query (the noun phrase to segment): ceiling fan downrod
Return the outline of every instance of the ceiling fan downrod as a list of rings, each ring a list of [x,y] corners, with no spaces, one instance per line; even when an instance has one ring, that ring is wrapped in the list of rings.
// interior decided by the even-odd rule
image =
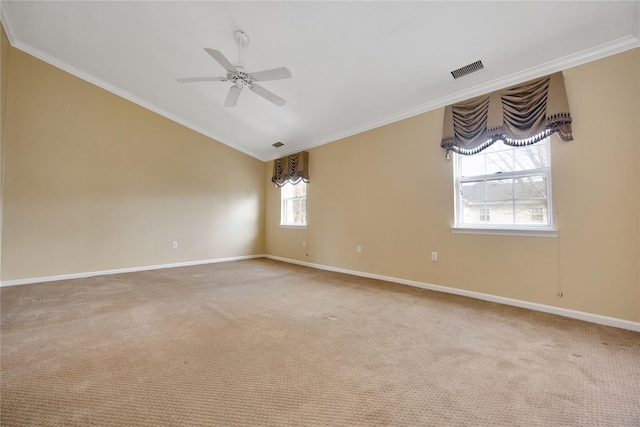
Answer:
[[[243,48],[249,44],[249,37],[247,34],[240,30],[236,30],[235,32],[234,30],[234,37],[238,45],[238,49],[239,65],[242,66],[244,65],[243,58]]]

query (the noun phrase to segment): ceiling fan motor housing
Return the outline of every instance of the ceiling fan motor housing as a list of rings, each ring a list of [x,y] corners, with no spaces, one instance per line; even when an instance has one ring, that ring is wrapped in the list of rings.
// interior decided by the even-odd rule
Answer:
[[[237,85],[244,85],[251,86],[254,82],[252,75],[246,70],[244,66],[240,65],[235,65],[237,72],[227,72],[227,79],[233,81]]]

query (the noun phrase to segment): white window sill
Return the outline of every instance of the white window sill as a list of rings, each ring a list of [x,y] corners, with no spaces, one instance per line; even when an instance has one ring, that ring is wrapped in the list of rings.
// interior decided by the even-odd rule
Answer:
[[[280,228],[297,229],[306,229],[307,227],[307,225],[292,225],[280,224]]]
[[[519,236],[528,237],[543,237],[558,238],[558,230],[545,228],[546,229],[532,228],[513,229],[499,228],[475,227],[452,227],[451,232],[455,234],[471,234],[494,235]]]

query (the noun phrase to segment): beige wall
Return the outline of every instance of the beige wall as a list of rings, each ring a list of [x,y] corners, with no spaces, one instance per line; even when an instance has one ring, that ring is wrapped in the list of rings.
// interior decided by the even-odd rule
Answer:
[[[3,26],[0,22],[0,242],[2,241],[3,205],[4,173],[4,150],[5,144],[4,131],[6,128],[5,124],[7,100],[8,78],[9,61],[10,45]],[[0,267],[2,258],[2,246],[0,243]]]
[[[10,45],[6,34],[4,28],[0,22],[0,97],[0,135],[2,135],[2,130],[4,130],[7,96],[9,59]]]
[[[308,227],[305,231],[279,228],[279,191],[267,183],[265,206],[267,254],[324,265],[462,289],[635,321],[640,321],[640,127],[638,123],[640,115],[640,49],[621,54],[564,71],[573,120],[574,142],[562,142],[554,136],[552,142],[553,202],[559,237],[553,238],[452,234],[450,228],[453,222],[453,193],[452,162],[446,160],[440,146],[443,108],[310,150],[310,183],[308,187]],[[439,262],[430,262],[431,251],[439,252]],[[265,182],[271,171],[271,163],[265,166]],[[362,254],[356,253],[356,245],[362,245]],[[565,294],[561,299],[556,294],[559,289]]]
[[[311,183],[308,188],[308,229],[302,230],[279,228],[279,192],[269,182],[271,163],[265,164],[74,77],[9,46],[3,32],[1,64],[2,208],[1,280],[9,280],[265,253],[297,260],[502,296],[640,322],[640,87],[640,50],[634,50],[564,71],[574,122],[574,142],[552,141],[554,212],[560,238],[537,238],[451,234],[453,211],[452,165],[439,147],[443,109],[430,112],[310,150]],[[439,262],[429,262],[431,251],[439,252]],[[179,241],[179,249],[171,249],[171,241]],[[560,288],[565,294],[561,299],[555,295]],[[356,254],[356,245],[362,245],[362,254]]]
[[[29,278],[258,254],[264,253],[264,167],[262,162],[197,133],[36,59],[14,48],[10,48],[6,129],[3,141],[5,146],[2,253],[2,280]],[[179,241],[179,248],[172,249],[172,241]],[[3,83],[7,73],[3,67]]]

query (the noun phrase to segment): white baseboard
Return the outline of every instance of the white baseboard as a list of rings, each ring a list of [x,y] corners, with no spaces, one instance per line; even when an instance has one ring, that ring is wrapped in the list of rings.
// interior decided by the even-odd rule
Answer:
[[[348,274],[362,277],[375,279],[407,285],[430,290],[469,297],[473,298],[527,309],[554,314],[566,317],[603,325],[640,332],[640,322],[636,322],[584,312],[536,303],[465,290],[392,277],[333,267],[269,255],[265,255],[266,258],[289,263],[306,266],[318,269]]]
[[[256,255],[241,256],[203,260],[173,263],[169,264],[155,265],[127,268],[108,270],[87,272],[61,275],[10,280],[0,282],[0,287],[56,281],[105,275],[126,273],[178,267],[190,266],[223,262],[234,261],[265,257],[264,253]]]
[[[105,275],[126,273],[180,267],[261,258],[266,258],[309,267],[324,270],[391,282],[441,292],[469,297],[482,300],[548,313],[613,327],[640,332],[640,322],[636,322],[589,313],[541,304],[460,289],[375,274],[300,261],[271,255],[259,254],[253,255],[222,258],[175,263],[98,271],[41,277],[0,281],[0,287],[83,278]]]

